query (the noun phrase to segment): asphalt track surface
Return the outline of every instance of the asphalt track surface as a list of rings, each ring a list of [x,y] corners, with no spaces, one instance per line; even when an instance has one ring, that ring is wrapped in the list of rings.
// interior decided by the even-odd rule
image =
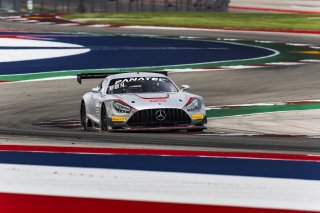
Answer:
[[[230,137],[195,135],[184,133],[116,133],[84,132],[78,128],[66,129],[55,127],[47,127],[32,125],[40,121],[70,118],[78,118],[79,104],[83,94],[98,84],[96,80],[85,81],[80,87],[74,80],[60,80],[56,81],[33,82],[6,84],[0,84],[0,142],[4,144],[8,143],[35,144],[100,146],[153,147],[175,149],[179,148],[203,150],[214,150],[218,149],[238,151],[265,151],[307,153],[320,153],[320,139],[314,139],[287,137]],[[298,66],[288,66],[258,69],[189,73],[178,73],[169,75],[177,84],[191,84],[191,92],[204,96],[207,105],[241,104],[250,103],[285,101],[311,99],[319,99],[320,93],[319,81],[320,77],[319,64],[309,64]],[[40,25],[0,21],[0,29],[15,30],[28,30],[46,32],[85,32],[107,34],[134,34],[199,36],[209,38],[237,38],[282,41],[300,43],[320,44],[319,35],[277,35],[270,33],[216,32],[177,30],[127,30],[118,28],[108,29],[81,27],[42,26]]]

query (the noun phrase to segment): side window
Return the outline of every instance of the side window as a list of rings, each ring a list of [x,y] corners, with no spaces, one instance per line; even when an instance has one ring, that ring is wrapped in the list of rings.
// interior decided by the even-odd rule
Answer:
[[[109,87],[110,83],[111,82],[108,82],[106,92],[106,94],[112,94],[112,91],[110,89],[110,85]]]
[[[101,82],[98,87],[99,87],[100,92],[101,91],[104,80],[102,81]]]
[[[109,83],[110,83],[109,79],[105,79],[105,80],[101,82],[101,90],[104,84],[104,87],[106,87],[104,90],[106,94],[109,94],[108,89],[109,91],[108,86],[109,88]]]

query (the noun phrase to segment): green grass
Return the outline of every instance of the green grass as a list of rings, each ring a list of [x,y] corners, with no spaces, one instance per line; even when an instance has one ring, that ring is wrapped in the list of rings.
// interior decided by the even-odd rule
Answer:
[[[320,109],[320,104],[318,103],[306,103],[304,104],[292,104],[280,105],[260,106],[247,106],[235,108],[229,108],[213,109],[207,110],[207,117],[210,118],[214,118],[230,116],[243,115],[261,113],[266,113],[275,112],[286,111],[303,110],[307,110]]]
[[[144,12],[138,13],[103,13],[79,14],[67,15],[63,17],[66,19],[70,19],[87,18],[86,23],[107,24],[118,24],[141,25],[166,26],[177,26],[200,27],[205,27],[212,28],[216,27],[235,28],[244,28],[267,29],[293,29],[316,30],[320,30],[320,15],[296,14],[283,14],[249,13],[208,13],[186,12],[158,12],[154,13]],[[106,20],[89,20],[93,18],[101,18]]]

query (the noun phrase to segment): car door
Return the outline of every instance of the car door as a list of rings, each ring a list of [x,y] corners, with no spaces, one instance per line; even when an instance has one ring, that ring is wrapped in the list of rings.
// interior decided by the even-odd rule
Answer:
[[[94,119],[95,121],[100,120],[100,108],[99,108],[101,100],[102,92],[101,94],[102,86],[102,81],[99,86],[92,89],[90,97],[89,106],[89,112],[88,112]]]

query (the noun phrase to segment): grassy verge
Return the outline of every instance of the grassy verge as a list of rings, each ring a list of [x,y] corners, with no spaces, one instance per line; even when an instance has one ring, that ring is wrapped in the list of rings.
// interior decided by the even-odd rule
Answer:
[[[235,108],[231,108],[211,109],[207,110],[207,117],[210,118],[214,118],[239,115],[244,115],[260,113],[266,113],[283,111],[304,110],[320,109],[320,104],[318,103],[307,103],[305,104],[294,104],[280,105],[260,106],[247,106]]]
[[[143,13],[102,13],[80,14],[67,15],[63,17],[70,20],[75,19],[88,19],[81,21],[86,23],[107,24],[118,24],[141,25],[166,26],[177,26],[200,27],[205,27],[212,28],[216,27],[237,28],[272,29],[292,29],[315,30],[320,30],[320,15],[296,14],[282,14],[248,13],[207,13],[185,12],[161,12],[151,13],[145,12]]]

